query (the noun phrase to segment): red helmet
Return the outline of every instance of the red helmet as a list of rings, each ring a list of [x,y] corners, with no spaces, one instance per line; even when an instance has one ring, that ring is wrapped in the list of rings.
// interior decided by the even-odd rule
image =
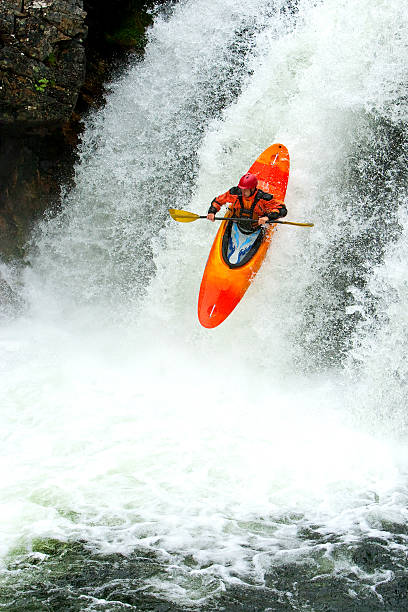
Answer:
[[[254,174],[248,173],[241,177],[238,186],[241,189],[248,189],[252,190],[252,189],[256,188],[258,182],[257,178]]]

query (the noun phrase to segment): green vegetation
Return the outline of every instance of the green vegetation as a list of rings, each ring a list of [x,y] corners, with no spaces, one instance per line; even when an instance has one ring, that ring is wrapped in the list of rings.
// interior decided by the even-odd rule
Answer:
[[[145,12],[131,8],[123,17],[115,29],[111,32],[105,34],[106,41],[111,44],[119,46],[123,48],[141,50],[144,48],[146,41],[145,30],[152,22],[152,17]]]
[[[43,93],[48,85],[49,84],[49,80],[45,78],[41,78],[36,84],[34,84],[36,91]]]
[[[53,66],[56,64],[57,60],[57,58],[55,54],[54,53],[50,53],[46,60],[49,66]]]

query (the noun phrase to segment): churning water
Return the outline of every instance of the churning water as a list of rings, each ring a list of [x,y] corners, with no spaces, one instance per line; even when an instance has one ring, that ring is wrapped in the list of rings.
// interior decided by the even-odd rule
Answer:
[[[4,303],[0,329],[1,417],[1,608],[7,610],[333,610],[408,610],[408,456],[407,452],[408,330],[407,102],[408,14],[401,0],[246,1],[244,8],[234,0],[185,0],[156,15],[143,61],[132,65],[110,88],[105,107],[88,118],[73,189],[63,195],[61,213],[43,222],[32,235],[29,264],[21,275],[4,264],[1,270],[18,303]],[[292,164],[287,199],[290,220],[313,220],[314,230],[280,227],[256,281],[230,318],[215,331],[200,328],[196,313],[198,289],[215,228],[205,221],[179,225],[168,219],[168,206],[205,212],[213,196],[231,187],[265,147],[282,141],[290,151]]]

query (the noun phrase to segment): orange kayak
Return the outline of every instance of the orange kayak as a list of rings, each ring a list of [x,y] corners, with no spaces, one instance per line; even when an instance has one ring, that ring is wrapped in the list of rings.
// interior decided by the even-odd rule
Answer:
[[[265,257],[273,235],[276,229],[276,224],[268,224],[265,229],[257,230],[249,234],[241,232],[238,224],[231,221],[222,221],[212,246],[204,272],[199,293],[198,306],[198,315],[201,325],[207,328],[215,328],[226,319],[238,304],[255,277]],[[258,188],[266,192],[273,194],[276,199],[283,201],[286,193],[289,174],[289,154],[287,148],[281,144],[274,144],[264,151],[248,171],[258,177]],[[226,216],[232,216],[231,210]]]

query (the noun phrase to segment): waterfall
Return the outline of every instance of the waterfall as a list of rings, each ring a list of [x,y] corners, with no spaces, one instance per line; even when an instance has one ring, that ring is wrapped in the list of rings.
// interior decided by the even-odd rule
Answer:
[[[156,14],[143,61],[134,61],[109,87],[104,107],[87,117],[72,189],[63,191],[60,210],[42,221],[32,233],[28,264],[20,276],[4,264],[4,275],[18,294],[18,312],[5,311],[0,327],[2,455],[0,551],[8,600],[39,602],[20,585],[46,582],[72,598],[90,609],[101,610],[107,601],[132,601],[134,591],[191,608],[257,601],[260,608],[323,609],[325,588],[334,588],[339,606],[366,605],[368,609],[402,609],[394,596],[403,577],[399,568],[407,549],[408,464],[404,452],[407,434],[406,299],[407,203],[407,13],[398,0],[282,1],[186,0]],[[170,206],[205,213],[213,197],[233,186],[267,145],[281,141],[290,149],[291,167],[287,196],[288,220],[315,222],[314,229],[279,227],[257,279],[231,316],[215,331],[199,327],[196,309],[200,281],[214,235],[213,223],[176,224],[166,213]],[[61,586],[76,562],[90,571],[88,586]],[[107,572],[103,588],[91,575],[94,563]],[[126,562],[144,568],[131,574]]]

